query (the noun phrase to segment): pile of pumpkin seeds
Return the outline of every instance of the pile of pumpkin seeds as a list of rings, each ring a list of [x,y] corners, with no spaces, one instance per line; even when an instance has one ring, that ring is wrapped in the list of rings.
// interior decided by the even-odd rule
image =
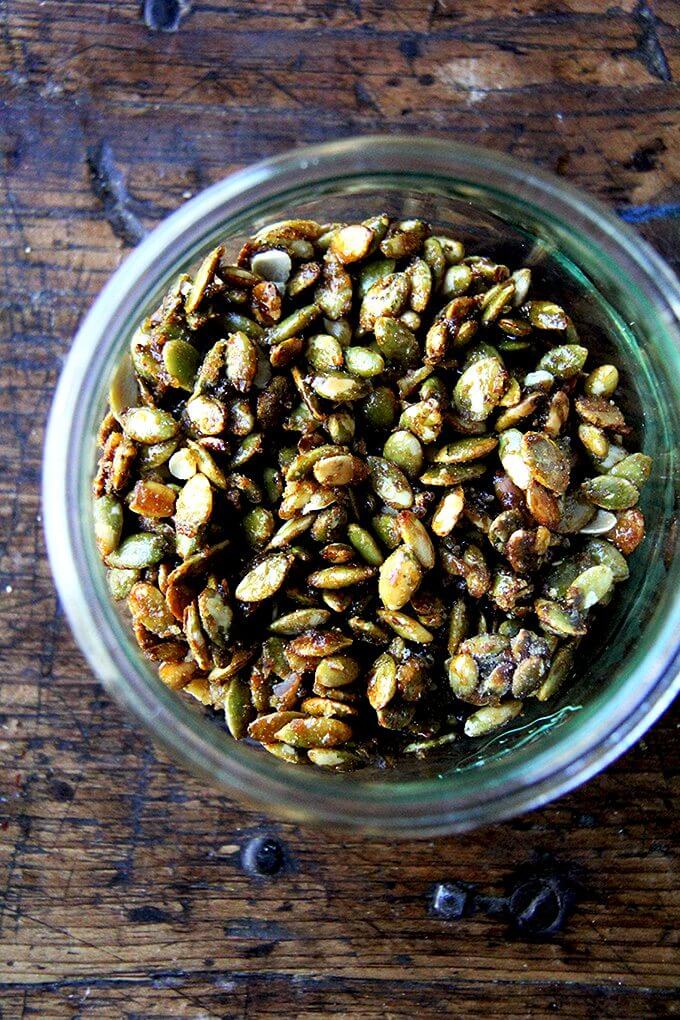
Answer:
[[[289,220],[265,227],[246,242],[233,262],[221,245],[208,255],[194,277],[182,276],[137,330],[114,378],[99,438],[102,450],[94,486],[95,535],[114,598],[127,601],[136,639],[165,684],[221,712],[233,737],[254,741],[279,758],[339,770],[431,751],[461,737],[480,737],[520,715],[525,700],[550,698],[571,673],[577,648],[628,573],[627,558],[644,538],[644,517],[635,504],[652,467],[650,458],[625,446],[632,430],[614,401],[620,376],[613,364],[593,365],[568,312],[545,296],[533,297],[530,268],[511,270],[418,220],[394,221],[383,215],[354,224]]]

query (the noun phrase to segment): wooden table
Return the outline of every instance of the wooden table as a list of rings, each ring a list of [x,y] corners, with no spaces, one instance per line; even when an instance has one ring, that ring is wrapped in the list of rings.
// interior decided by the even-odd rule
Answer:
[[[543,811],[469,836],[404,844],[310,832],[273,822],[218,797],[165,758],[102,692],[75,647],[56,601],[44,553],[38,491],[43,426],[50,395],[77,323],[131,242],[190,195],[234,168],[301,142],[372,131],[436,134],[501,149],[551,169],[604,199],[678,265],[678,143],[679,7],[670,0],[622,0],[610,7],[595,0],[393,0],[213,0],[194,3],[173,33],[148,28],[133,0],[1,0],[0,178],[3,253],[0,516],[1,749],[0,1016],[5,1017],[399,1017],[477,1016],[656,1017],[673,1014],[678,975],[678,875],[673,854],[677,800],[677,723],[671,714],[607,773]],[[549,896],[576,889],[573,911],[546,934],[540,915],[513,913],[502,897],[534,872],[542,874]],[[260,858],[270,876],[243,868],[242,850],[263,835],[276,841]],[[173,23],[175,2],[155,0],[146,21]],[[93,184],[87,156],[101,173]]]

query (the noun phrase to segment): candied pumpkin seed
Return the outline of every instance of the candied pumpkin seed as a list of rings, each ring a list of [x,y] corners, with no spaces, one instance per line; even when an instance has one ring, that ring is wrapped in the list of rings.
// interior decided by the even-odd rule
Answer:
[[[571,677],[579,642],[604,620],[616,586],[630,577],[627,559],[645,537],[645,518],[635,503],[655,468],[650,457],[637,451],[625,400],[612,402],[621,382],[615,364],[597,365],[538,260],[532,269],[507,267],[414,219],[398,220],[381,213],[366,220],[322,223],[296,217],[264,226],[233,255],[221,244],[207,255],[193,277],[181,276],[152,315],[139,325],[111,381],[108,412],[97,435],[102,450],[93,485],[93,529],[113,599],[126,599],[137,642],[165,685],[223,713],[234,738],[247,737],[284,762],[339,771],[398,761],[399,754],[443,753],[457,737],[482,737],[518,716],[526,698],[548,699]]]

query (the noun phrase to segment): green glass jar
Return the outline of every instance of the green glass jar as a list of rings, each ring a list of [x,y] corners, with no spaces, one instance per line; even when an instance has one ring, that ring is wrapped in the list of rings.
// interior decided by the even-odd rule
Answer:
[[[635,233],[598,204],[557,179],[495,153],[433,139],[362,137],[297,150],[241,171],[203,192],[162,223],[129,257],[112,278],[79,330],[56,392],[46,440],[43,487],[45,525],[53,574],[76,638],[101,682],[177,757],[213,785],[287,818],[395,835],[430,836],[492,822],[543,803],[588,778],[621,753],[655,720],[677,691],[680,650],[680,568],[674,524],[680,428],[680,286],[666,265]],[[655,457],[654,473],[640,503],[648,523],[648,538],[631,559],[631,581],[621,589],[574,682],[546,704],[536,702],[504,731],[472,742],[461,738],[430,759],[407,761],[397,769],[372,769],[341,775],[287,765],[254,748],[232,740],[214,715],[164,687],[135,644],[125,613],[112,602],[94,542],[90,490],[96,455],[95,432],[104,410],[110,377],[138,321],[154,307],[171,281],[220,240],[234,246],[265,223],[293,215],[328,221],[363,218],[380,211],[407,218],[419,216],[451,229],[473,249],[514,265],[531,265],[538,287],[570,309],[594,362],[614,361],[621,371],[625,413],[636,429],[641,449]]]

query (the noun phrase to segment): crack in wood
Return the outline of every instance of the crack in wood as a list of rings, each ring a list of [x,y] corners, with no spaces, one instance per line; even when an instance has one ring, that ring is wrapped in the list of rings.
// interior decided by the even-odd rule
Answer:
[[[112,150],[108,141],[104,140],[87,149],[87,163],[90,173],[91,187],[94,194],[102,204],[104,214],[116,236],[128,245],[133,246],[139,243],[148,232],[131,208],[131,199],[127,189],[124,177],[115,164]]]

